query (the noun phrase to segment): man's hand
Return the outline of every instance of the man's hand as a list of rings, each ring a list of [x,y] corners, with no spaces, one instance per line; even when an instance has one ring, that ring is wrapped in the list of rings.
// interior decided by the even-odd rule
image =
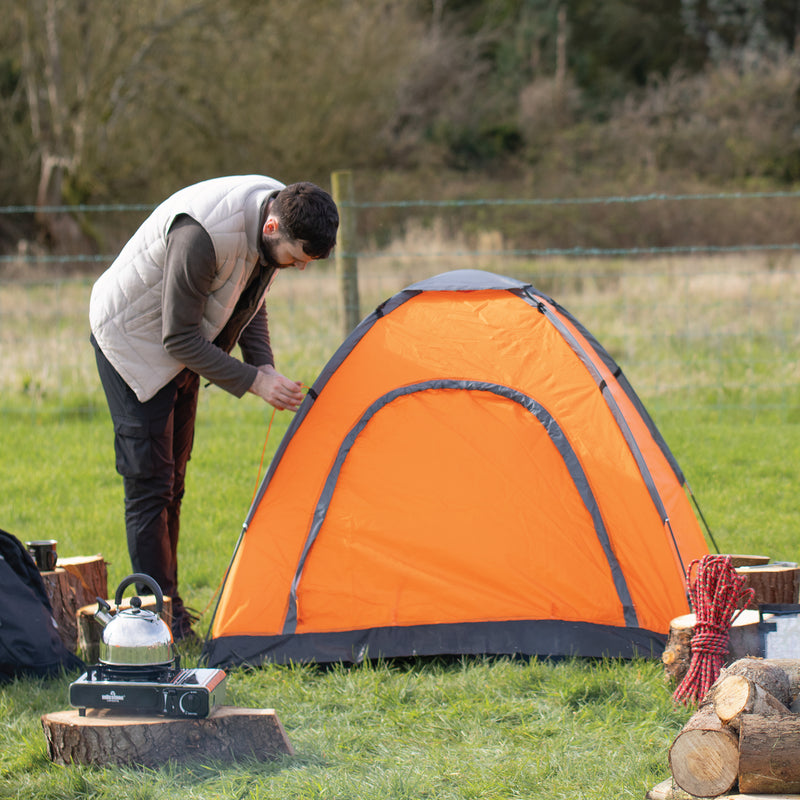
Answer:
[[[248,391],[257,395],[278,410],[286,410],[295,411],[299,408],[304,396],[301,383],[289,379],[277,372],[273,366],[264,365],[259,367],[255,378]]]

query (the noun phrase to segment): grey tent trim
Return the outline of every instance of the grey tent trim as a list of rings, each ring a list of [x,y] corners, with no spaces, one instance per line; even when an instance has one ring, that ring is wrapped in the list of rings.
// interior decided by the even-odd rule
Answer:
[[[614,552],[600,511],[578,458],[563,432],[549,412],[531,397],[510,387],[485,382],[445,379],[438,379],[401,387],[375,400],[351,429],[342,441],[315,508],[311,525],[302,550],[291,585],[289,603],[282,634],[287,635],[295,634],[297,623],[297,592],[308,556],[324,522],[343,466],[358,437],[377,413],[391,403],[402,397],[431,390],[453,390],[491,393],[517,403],[529,411],[542,426],[560,454],[586,509],[590,514],[597,537],[603,549],[623,611],[626,626],[638,627],[636,612],[621,568]]]
[[[621,368],[597,339],[572,313],[567,310],[556,301],[540,292],[531,286],[527,286],[524,291],[524,296],[535,301],[544,300],[573,325],[589,343],[592,349],[609,370],[644,422],[651,436],[658,446],[681,485],[686,485],[686,479],[678,463],[649,413],[636,393]]]
[[[567,326],[556,315],[549,313],[546,306],[539,301],[543,299],[552,304],[551,300],[528,289],[525,293],[525,298],[539,310],[556,328],[580,359],[600,389],[603,397],[617,424],[635,460],[651,499],[670,537],[674,551],[685,578],[686,569],[665,507],[647,463],[624,415],[605,381]],[[621,375],[621,371],[602,347],[592,337],[594,349],[615,376]],[[639,400],[637,403],[637,412],[649,422],[648,427],[652,435],[654,426]],[[673,457],[670,457],[669,462],[680,482],[684,483],[683,477]],[[660,434],[654,437],[659,443],[659,448],[663,451],[666,446]],[[569,318],[572,323],[577,322],[561,308],[554,304],[558,312]],[[622,388],[631,400],[626,381]],[[581,327],[581,332],[586,331]]]

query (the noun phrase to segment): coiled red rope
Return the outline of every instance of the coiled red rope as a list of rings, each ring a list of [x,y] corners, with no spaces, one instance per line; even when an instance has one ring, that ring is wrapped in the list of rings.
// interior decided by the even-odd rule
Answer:
[[[731,625],[740,612],[752,602],[755,590],[746,587],[747,578],[735,572],[730,556],[705,555],[701,559],[692,561],[688,570],[691,600],[696,619],[691,645],[691,658],[688,671],[673,694],[673,700],[687,704],[701,701],[719,675],[729,650],[729,633]],[[696,574],[692,581],[692,573],[696,566]]]

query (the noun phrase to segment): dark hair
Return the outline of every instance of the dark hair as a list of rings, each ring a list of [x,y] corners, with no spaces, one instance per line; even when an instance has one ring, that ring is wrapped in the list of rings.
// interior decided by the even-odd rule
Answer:
[[[314,258],[327,258],[335,244],[339,221],[338,211],[331,196],[315,184],[308,182],[299,182],[287,186],[274,197],[270,210],[278,219],[279,231],[292,240],[303,242],[303,251]]]

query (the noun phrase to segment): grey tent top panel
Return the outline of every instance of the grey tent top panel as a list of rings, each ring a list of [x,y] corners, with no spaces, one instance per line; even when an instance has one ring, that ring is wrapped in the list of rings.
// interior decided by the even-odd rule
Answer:
[[[447,272],[421,281],[408,286],[406,291],[466,291],[523,289],[531,285],[511,278],[502,276],[487,271],[472,269],[462,269]]]

